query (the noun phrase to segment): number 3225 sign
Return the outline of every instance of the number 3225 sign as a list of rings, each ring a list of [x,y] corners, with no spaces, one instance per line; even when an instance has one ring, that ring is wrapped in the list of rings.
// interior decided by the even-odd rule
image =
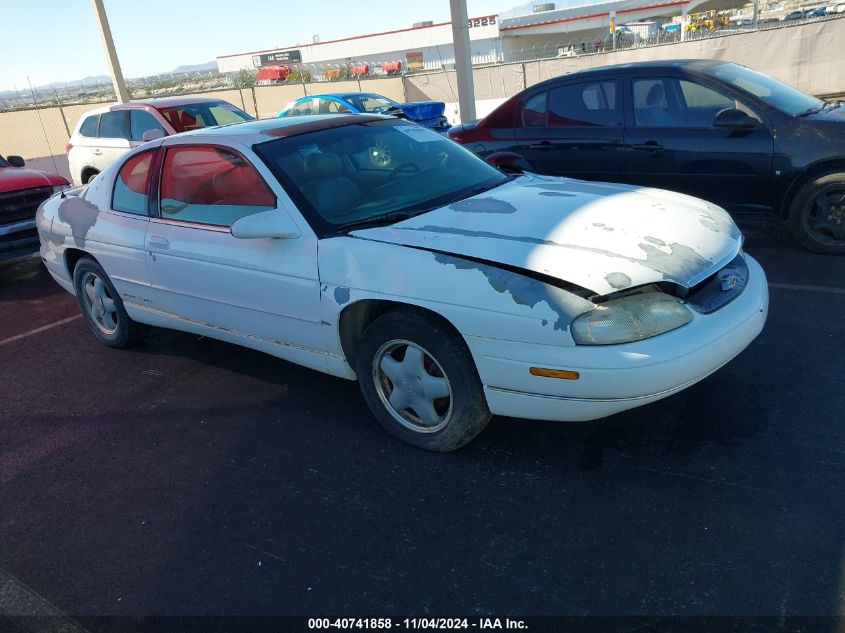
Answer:
[[[468,28],[488,26],[497,24],[496,23],[497,16],[488,16],[486,17],[478,18],[474,18],[468,19]]]

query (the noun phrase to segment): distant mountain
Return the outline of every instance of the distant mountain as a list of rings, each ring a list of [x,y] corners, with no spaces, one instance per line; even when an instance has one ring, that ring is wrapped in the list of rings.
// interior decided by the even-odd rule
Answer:
[[[80,90],[84,87],[89,88],[100,85],[111,85],[111,77],[107,75],[99,75],[97,76],[87,76],[81,79],[42,85],[33,87],[37,94],[52,93],[54,85],[56,90],[63,90],[67,88],[71,90]],[[210,61],[201,64],[181,65],[171,71],[163,73],[165,75],[174,74],[206,72],[210,71],[217,72],[218,68],[216,61]],[[30,93],[28,84],[24,86],[18,86],[18,92],[11,90],[0,90],[0,99],[17,99],[18,93],[26,99]],[[142,78],[126,77],[127,81],[138,80]]]
[[[175,74],[176,73],[204,72],[212,70],[217,72],[218,66],[216,61],[212,60],[201,64],[185,65],[179,66],[171,71],[170,72]]]
[[[96,85],[107,84],[111,84],[111,77],[107,75],[101,75],[97,76],[87,76],[81,79],[72,80],[67,82],[57,82],[40,86],[36,86],[36,90],[45,90],[50,89],[54,86],[57,88],[74,87],[81,86],[81,84],[93,86]]]

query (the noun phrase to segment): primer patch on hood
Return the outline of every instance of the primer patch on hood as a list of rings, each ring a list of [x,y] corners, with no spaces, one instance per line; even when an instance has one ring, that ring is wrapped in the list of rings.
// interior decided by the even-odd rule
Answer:
[[[483,198],[469,198],[450,205],[451,209],[457,212],[488,213],[515,213],[517,209],[510,203],[491,197]]]

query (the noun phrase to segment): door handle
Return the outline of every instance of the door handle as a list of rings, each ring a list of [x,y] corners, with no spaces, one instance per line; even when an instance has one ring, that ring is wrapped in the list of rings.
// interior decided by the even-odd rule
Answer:
[[[91,152],[95,155],[98,156],[102,155],[102,151],[98,149],[95,149]]]
[[[528,147],[533,150],[547,151],[553,149],[552,143],[548,141],[544,141],[537,144],[533,144]]]
[[[640,144],[633,144],[632,148],[636,150],[647,151],[653,151],[662,150],[663,146],[659,144],[655,141],[650,141]]]
[[[152,248],[166,249],[169,248],[169,240],[163,236],[149,235],[147,241],[148,245]]]

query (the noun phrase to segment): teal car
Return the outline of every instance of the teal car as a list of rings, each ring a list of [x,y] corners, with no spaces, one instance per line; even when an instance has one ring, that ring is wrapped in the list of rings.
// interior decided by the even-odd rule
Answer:
[[[288,104],[278,113],[278,117],[319,114],[362,113],[391,115],[406,119],[444,133],[450,126],[444,114],[446,103],[433,101],[427,102],[400,103],[378,94],[365,92],[339,92],[305,96]]]

